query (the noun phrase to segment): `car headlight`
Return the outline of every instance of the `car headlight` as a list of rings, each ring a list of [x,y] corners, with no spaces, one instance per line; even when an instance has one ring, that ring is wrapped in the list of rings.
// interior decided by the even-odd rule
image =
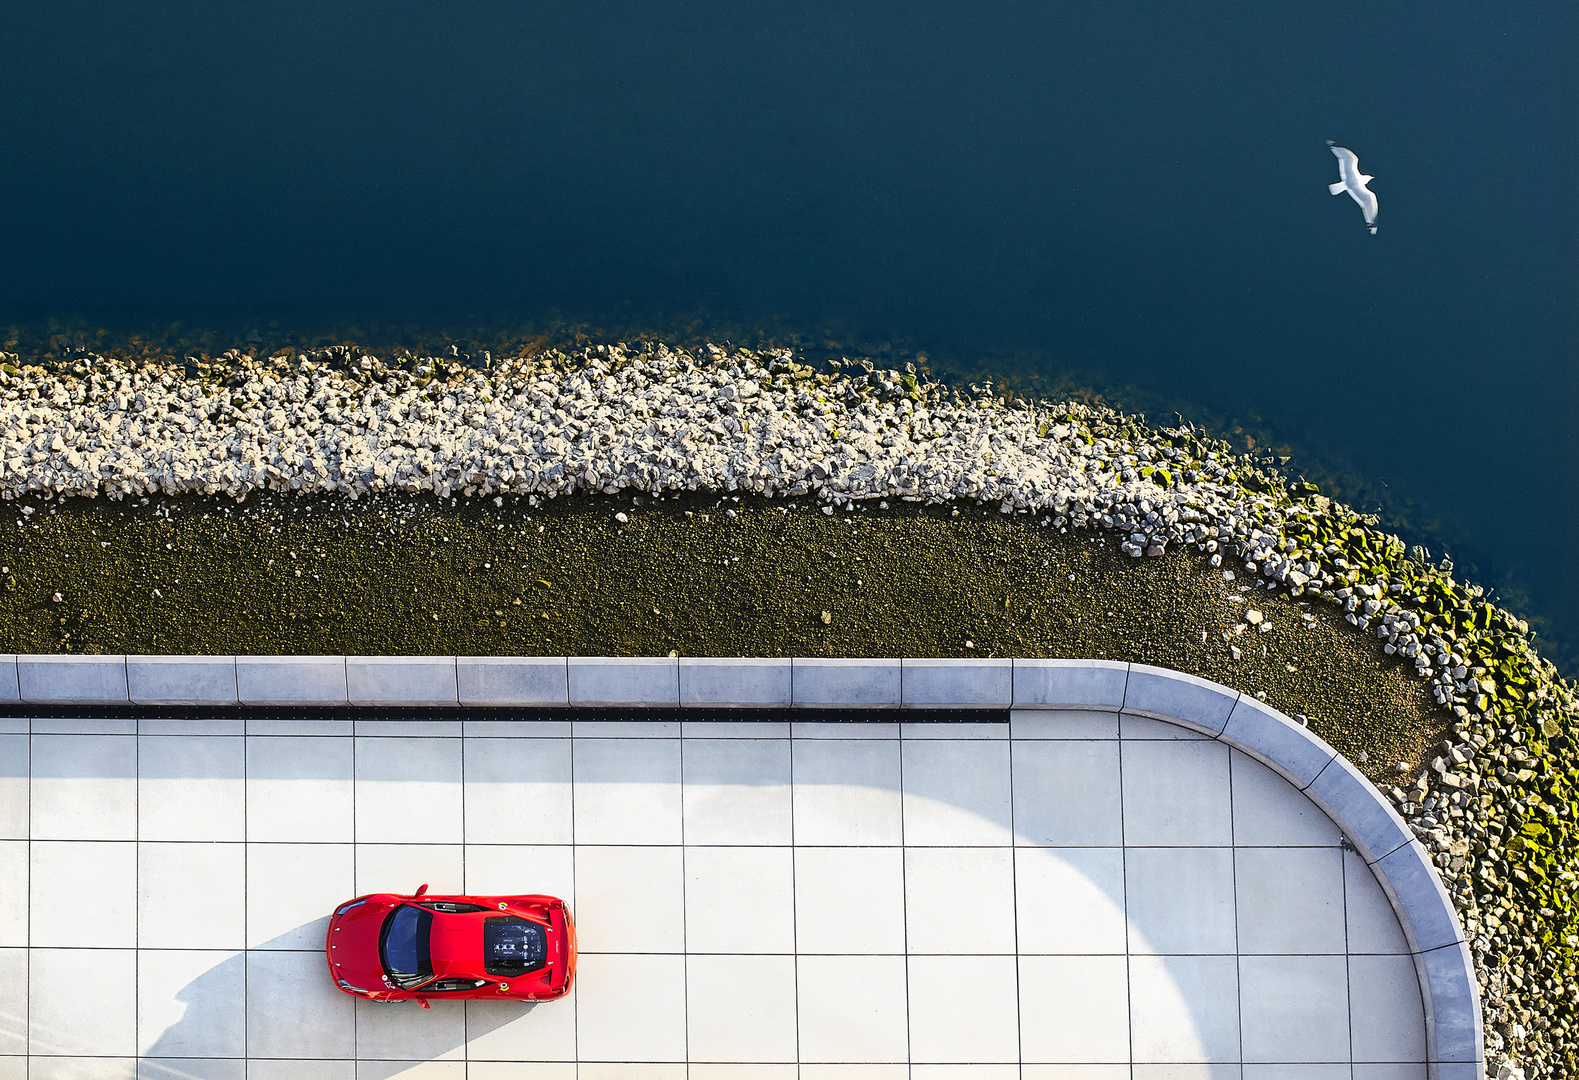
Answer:
[[[343,914],[348,911],[367,903],[366,899],[350,902],[345,904],[336,909],[334,913],[337,916]]]
[[[354,993],[363,994],[370,994],[371,991],[355,986],[343,979],[337,979],[337,983],[341,988]]]

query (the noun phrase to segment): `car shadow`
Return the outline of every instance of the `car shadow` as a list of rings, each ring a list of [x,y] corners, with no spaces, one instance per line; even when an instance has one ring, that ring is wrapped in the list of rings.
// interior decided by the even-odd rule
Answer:
[[[547,1002],[476,1002],[433,1000],[431,1011],[421,1012],[418,1003],[379,1004],[357,1001],[333,987],[319,950],[301,950],[303,931],[321,930],[322,920],[314,920],[255,948],[230,955],[189,980],[171,995],[165,1013],[180,1014],[150,1041],[142,1037],[139,1076],[182,1078],[203,1074],[193,1059],[237,1059],[245,1057],[360,1059],[358,1080],[384,1080],[412,1067],[414,1062],[445,1058],[463,1045],[526,1017]],[[152,1016],[161,1002],[147,1001],[145,1007]]]

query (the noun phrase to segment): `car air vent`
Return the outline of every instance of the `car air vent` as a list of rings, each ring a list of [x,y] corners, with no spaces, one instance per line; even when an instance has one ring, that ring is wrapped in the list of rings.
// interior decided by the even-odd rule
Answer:
[[[417,991],[420,994],[470,991],[482,986],[487,985],[486,980],[462,978],[444,978],[435,980]]]
[[[488,910],[487,908],[473,904],[442,901],[432,901],[428,902],[422,902],[422,906],[436,912],[443,913],[473,913]]]

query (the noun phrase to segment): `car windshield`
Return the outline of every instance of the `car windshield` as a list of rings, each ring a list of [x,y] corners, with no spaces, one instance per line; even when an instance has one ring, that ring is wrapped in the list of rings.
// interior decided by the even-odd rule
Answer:
[[[516,977],[541,968],[546,960],[546,938],[541,926],[513,916],[494,916],[486,919],[484,929],[484,972],[490,975]]]
[[[409,905],[402,905],[385,918],[380,937],[380,958],[386,974],[396,986],[409,989],[432,975],[430,940],[432,913]]]

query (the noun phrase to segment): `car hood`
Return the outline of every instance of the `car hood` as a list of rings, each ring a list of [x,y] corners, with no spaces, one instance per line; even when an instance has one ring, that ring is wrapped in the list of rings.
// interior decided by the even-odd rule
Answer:
[[[379,934],[385,918],[400,902],[370,900],[332,917],[326,943],[330,966],[334,976],[364,991],[383,991],[387,989],[378,953]]]

